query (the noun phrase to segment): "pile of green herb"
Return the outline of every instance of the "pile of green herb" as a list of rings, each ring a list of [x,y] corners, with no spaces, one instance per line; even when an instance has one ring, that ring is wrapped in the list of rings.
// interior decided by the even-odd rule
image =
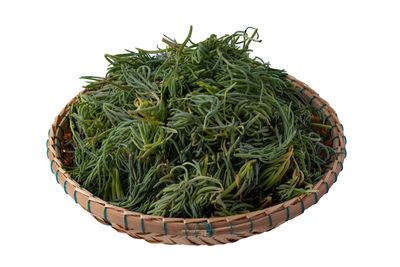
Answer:
[[[72,133],[73,161],[68,168],[70,175],[85,188],[106,201],[133,211],[169,217],[208,217],[232,215],[264,208],[312,191],[312,185],[319,180],[328,166],[328,161],[336,156],[335,151],[329,146],[328,125],[319,123],[325,119],[323,113],[309,104],[293,87],[285,71],[272,68],[259,57],[250,57],[249,43],[258,40],[257,30],[251,28],[220,37],[213,35],[197,44],[191,41],[192,27],[185,41],[181,44],[167,37],[162,40],[167,44],[166,49],[128,51],[123,54],[105,56],[110,64],[106,77],[86,76],[88,92],[80,95],[80,100],[73,104],[70,113],[70,129]]]

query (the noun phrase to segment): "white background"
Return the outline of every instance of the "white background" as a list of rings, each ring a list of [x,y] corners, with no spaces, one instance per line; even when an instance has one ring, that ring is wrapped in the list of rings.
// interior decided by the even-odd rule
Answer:
[[[399,266],[399,193],[400,187],[399,136],[400,44],[399,40],[400,10],[394,1],[318,1],[165,1],[0,1],[0,86],[1,90],[0,111],[0,172],[1,180],[0,189],[0,266],[145,266],[256,266]],[[199,41],[213,33],[220,35],[244,29],[248,26],[258,27],[263,43],[253,44],[254,54],[271,62],[273,67],[283,68],[296,77],[307,83],[332,105],[343,124],[348,141],[348,155],[338,181],[321,201],[302,215],[269,232],[231,244],[209,247],[155,245],[131,238],[97,222],[64,193],[51,173],[45,147],[47,132],[54,118],[68,101],[82,89],[83,81],[77,78],[83,75],[104,75],[107,67],[104,53],[119,53],[136,47],[154,49],[164,33],[183,42],[190,25],[194,26],[192,40]]]

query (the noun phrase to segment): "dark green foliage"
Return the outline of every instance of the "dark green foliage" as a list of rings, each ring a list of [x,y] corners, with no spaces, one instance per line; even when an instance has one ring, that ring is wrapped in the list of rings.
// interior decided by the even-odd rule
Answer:
[[[69,166],[70,175],[94,194],[111,203],[137,212],[170,217],[203,217],[224,216],[252,211],[269,206],[312,191],[312,184],[319,180],[327,166],[327,161],[335,157],[335,151],[325,143],[329,138],[315,128],[325,129],[330,126],[317,124],[314,118],[324,121],[324,114],[306,102],[302,95],[293,90],[285,71],[272,68],[260,59],[249,57],[249,44],[258,38],[257,30],[249,29],[218,38],[214,35],[199,43],[193,43],[190,39],[192,30],[182,45],[168,38],[162,40],[169,45],[164,49],[149,51],[140,49],[122,54],[105,56],[110,64],[106,77],[82,77],[91,81],[87,86],[88,94],[81,94],[79,101],[73,104],[70,114],[70,123],[75,151],[73,166]],[[252,36],[248,35],[249,30],[253,30]]]

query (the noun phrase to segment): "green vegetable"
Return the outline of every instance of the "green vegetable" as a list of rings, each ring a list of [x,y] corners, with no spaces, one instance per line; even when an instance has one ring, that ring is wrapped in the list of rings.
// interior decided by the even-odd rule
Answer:
[[[88,92],[80,95],[79,100],[72,105],[69,115],[74,157],[71,165],[65,166],[73,178],[94,194],[111,203],[133,211],[170,217],[203,217],[224,216],[248,212],[266,207],[312,191],[312,185],[319,180],[336,154],[328,144],[330,137],[326,133],[330,126],[322,124],[325,118],[323,113],[309,104],[302,95],[295,91],[284,70],[274,69],[258,57],[251,57],[249,46],[252,41],[259,41],[257,29],[250,28],[220,37],[213,35],[203,41],[196,43],[191,40],[192,26],[187,37],[181,45],[167,36],[163,40],[167,48],[152,51],[140,49],[116,55],[104,55],[110,64],[106,77],[86,76]]]

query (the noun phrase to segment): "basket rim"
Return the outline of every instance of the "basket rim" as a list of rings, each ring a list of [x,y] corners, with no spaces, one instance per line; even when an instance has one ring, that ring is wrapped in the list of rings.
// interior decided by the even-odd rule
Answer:
[[[212,237],[216,235],[223,235],[238,239],[270,230],[291,219],[303,213],[305,209],[317,203],[321,197],[327,193],[329,189],[336,181],[339,174],[343,169],[343,163],[346,156],[346,138],[343,132],[343,126],[340,122],[336,113],[331,106],[306,84],[288,74],[288,78],[293,84],[295,89],[309,100],[309,104],[317,107],[327,116],[325,122],[331,124],[332,147],[336,148],[338,152],[342,152],[330,165],[332,169],[326,172],[318,182],[313,185],[314,194],[302,194],[302,195],[266,208],[246,213],[222,217],[198,218],[167,217],[152,215],[131,211],[108,203],[82,187],[62,168],[60,157],[60,150],[59,135],[63,132],[71,104],[77,100],[80,94],[85,93],[88,89],[81,91],[72,99],[67,104],[56,117],[48,133],[47,150],[51,170],[56,177],[56,181],[64,188],[65,193],[70,195],[75,201],[102,223],[109,224],[118,231],[125,232],[134,237],[145,238],[151,238],[153,242],[164,242],[154,236],[176,237],[182,236],[186,238],[193,237]],[[146,235],[152,232],[152,236]]]

